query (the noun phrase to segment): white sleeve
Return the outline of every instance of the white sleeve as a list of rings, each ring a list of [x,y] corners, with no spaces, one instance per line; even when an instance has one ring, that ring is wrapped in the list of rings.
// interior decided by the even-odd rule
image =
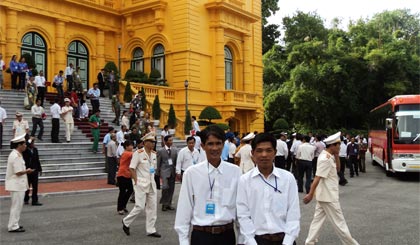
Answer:
[[[191,220],[193,215],[194,201],[194,193],[192,185],[193,185],[191,177],[190,171],[185,171],[184,176],[179,196],[177,209],[174,228],[178,234],[179,238],[179,245],[189,245],[190,243],[189,239],[189,235],[191,227]]]
[[[245,177],[250,175],[242,175],[239,181],[237,191],[236,205],[237,211],[237,216],[240,228],[240,233],[245,239],[245,244],[250,245],[257,245],[255,238],[255,228],[252,220],[251,219],[251,213],[248,204],[248,199],[246,191],[247,191],[246,184],[247,181]]]

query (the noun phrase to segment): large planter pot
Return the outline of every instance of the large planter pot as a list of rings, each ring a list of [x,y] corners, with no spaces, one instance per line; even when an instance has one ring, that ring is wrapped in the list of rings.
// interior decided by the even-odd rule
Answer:
[[[154,120],[154,126],[157,127],[159,126],[160,122],[159,120]]]
[[[132,103],[125,103],[124,105],[125,109],[129,109],[131,104]]]
[[[173,136],[174,134],[175,136],[175,129],[169,129],[169,134]]]

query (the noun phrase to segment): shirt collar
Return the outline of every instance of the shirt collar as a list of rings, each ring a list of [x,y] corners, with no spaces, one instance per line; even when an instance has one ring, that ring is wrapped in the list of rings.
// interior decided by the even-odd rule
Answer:
[[[263,177],[263,175],[259,170],[257,165],[253,170],[252,169],[251,176],[252,178],[258,176],[258,175],[262,175]],[[270,175],[270,176],[273,175],[279,178],[280,178],[280,174],[273,164],[273,170],[271,174]]]
[[[211,164],[208,162],[208,170],[209,174],[211,174],[215,171],[220,172],[218,173],[223,174],[224,164],[223,159],[217,168],[216,168]]]

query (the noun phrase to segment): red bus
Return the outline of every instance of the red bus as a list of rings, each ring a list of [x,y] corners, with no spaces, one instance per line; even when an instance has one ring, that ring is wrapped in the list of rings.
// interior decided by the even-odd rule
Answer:
[[[369,118],[369,149],[372,156],[372,163],[381,165],[385,170],[387,176],[391,176],[393,173],[420,172],[420,95],[399,95],[390,99],[385,103],[371,110]]]

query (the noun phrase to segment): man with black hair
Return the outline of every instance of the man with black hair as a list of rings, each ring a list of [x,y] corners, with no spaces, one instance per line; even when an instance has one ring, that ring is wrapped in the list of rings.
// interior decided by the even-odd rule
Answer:
[[[238,221],[239,221],[241,234],[245,237],[245,244],[273,245],[278,244],[292,245],[298,236],[300,229],[300,218],[299,199],[295,179],[291,173],[285,170],[274,167],[274,161],[276,154],[276,139],[271,135],[267,133],[261,133],[256,136],[251,144],[253,158],[257,166],[247,173],[240,177],[236,201]]]
[[[160,200],[160,204],[162,204],[162,211],[175,210],[172,206],[172,200],[174,192],[175,186],[175,176],[176,178],[175,168],[177,160],[178,155],[178,151],[176,147],[173,147],[173,139],[171,135],[165,135],[164,140],[165,146],[160,149],[157,153],[157,170],[156,175],[161,177],[162,181],[162,196]]]
[[[305,196],[303,200],[305,204],[309,203],[315,194],[317,202],[314,217],[310,227],[308,235],[305,242],[306,245],[313,245],[318,242],[319,233],[327,216],[334,227],[334,229],[339,236],[343,244],[350,245],[357,245],[359,244],[351,235],[343,215],[339,201],[339,197],[338,178],[337,173],[340,169],[339,153],[340,149],[340,139],[341,131],[325,139],[326,149],[322,152],[318,158],[316,175],[311,186],[310,192]]]
[[[59,100],[57,97],[54,99],[54,103],[50,108],[50,109],[52,120],[51,139],[52,143],[61,143],[59,140],[59,136],[60,120],[61,108],[59,104]]]
[[[22,154],[24,159],[26,168],[29,168],[34,170],[32,173],[27,175],[28,177],[28,182],[29,186],[32,186],[32,206],[43,206],[41,205],[43,204],[38,202],[38,184],[39,174],[42,174],[42,169],[39,157],[38,150],[35,146],[35,138],[31,137],[28,141],[26,150]],[[29,201],[29,191],[30,193],[29,187],[28,189],[25,193],[24,201],[27,205]]]
[[[200,161],[200,154],[197,149],[196,150],[194,146],[195,144],[195,139],[193,136],[189,136],[186,140],[187,146],[183,148],[179,151],[177,160],[176,165],[176,173],[177,179],[182,180],[183,175],[186,170],[190,167],[199,163]]]
[[[297,149],[296,160],[297,158],[298,186],[298,190],[299,192],[303,192],[303,179],[304,175],[306,175],[306,179],[305,184],[306,193],[309,193],[311,183],[312,179],[312,162],[314,157],[315,147],[309,143],[311,138],[309,137],[311,136],[303,136],[302,139],[302,144],[299,145]]]
[[[179,244],[203,245],[222,244],[227,245],[244,244],[243,238],[236,241],[233,222],[236,218],[236,210],[235,203],[237,186],[241,171],[237,166],[221,160],[221,155],[225,138],[225,134],[223,130],[216,126],[210,126],[200,132],[203,147],[207,156],[207,160],[190,167],[184,172],[182,185],[180,191],[174,229],[177,231],[179,238]],[[192,228],[191,237],[190,239],[190,232]]]

